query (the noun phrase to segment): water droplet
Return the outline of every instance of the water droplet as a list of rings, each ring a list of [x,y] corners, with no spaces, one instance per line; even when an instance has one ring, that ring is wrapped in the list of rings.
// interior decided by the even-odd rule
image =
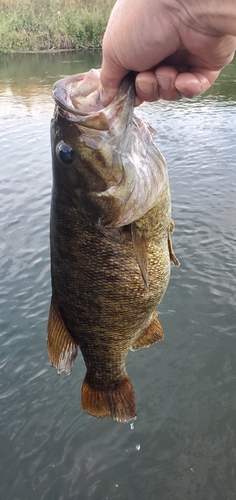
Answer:
[[[117,484],[115,484],[115,487],[118,488],[120,486]]]
[[[141,446],[139,445],[141,444],[136,444],[135,448],[138,452],[139,451]]]

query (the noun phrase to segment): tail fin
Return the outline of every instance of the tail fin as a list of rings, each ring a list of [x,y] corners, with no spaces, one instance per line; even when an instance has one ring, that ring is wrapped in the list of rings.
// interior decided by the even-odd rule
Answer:
[[[83,382],[82,389],[82,406],[85,411],[93,416],[100,418],[110,416],[116,421],[125,423],[136,417],[135,400],[133,387],[128,375],[124,375],[121,379],[108,386],[95,387],[91,384],[86,377]]]

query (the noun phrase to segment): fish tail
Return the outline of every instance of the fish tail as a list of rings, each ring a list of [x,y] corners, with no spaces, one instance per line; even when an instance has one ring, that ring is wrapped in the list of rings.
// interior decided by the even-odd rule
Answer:
[[[116,421],[124,423],[136,417],[136,413],[134,392],[132,384],[127,374],[125,374],[118,380],[108,386],[94,386],[88,379],[86,375],[82,387],[82,408],[88,413],[98,418],[102,418],[110,415]]]

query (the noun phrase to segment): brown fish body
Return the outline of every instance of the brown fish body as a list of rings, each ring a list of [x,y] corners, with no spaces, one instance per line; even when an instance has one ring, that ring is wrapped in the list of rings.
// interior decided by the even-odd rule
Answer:
[[[89,144],[84,134],[84,126],[70,120],[64,111],[56,110],[52,125],[53,185],[51,216],[51,252],[52,300],[48,328],[48,348],[50,360],[59,373],[64,370],[69,373],[79,346],[86,365],[87,371],[82,390],[82,403],[84,410],[99,418],[108,415],[119,421],[126,421],[135,416],[135,409],[133,388],[125,368],[125,360],[129,349],[147,347],[164,337],[155,311],[168,285],[171,259],[177,264],[177,260],[173,253],[170,240],[171,220],[171,208],[168,178],[166,170],[161,178],[162,186],[153,206],[147,210],[139,207],[138,195],[132,196],[135,190],[129,177],[132,165],[125,174],[126,151],[121,160],[116,140],[97,148]],[[136,220],[136,216],[140,211],[145,213]],[[129,84],[127,92],[131,93]]]

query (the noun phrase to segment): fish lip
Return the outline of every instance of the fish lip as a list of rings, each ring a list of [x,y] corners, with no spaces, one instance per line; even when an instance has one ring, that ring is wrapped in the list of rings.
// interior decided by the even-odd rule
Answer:
[[[129,108],[131,112],[129,115],[133,115],[135,91],[134,80],[134,73],[129,73],[124,79],[117,95],[109,105],[105,107],[102,106],[99,98],[101,85],[100,80],[100,69],[95,70],[93,69],[87,73],[83,73],[74,75],[58,80],[54,85],[52,93],[53,98],[59,113],[68,120],[80,124],[84,124],[86,117],[95,118],[102,114],[106,116],[109,122],[114,116],[114,110]],[[76,108],[72,101],[73,93],[72,88],[75,83],[83,80],[89,73],[92,79],[97,83],[99,105],[99,109],[94,111],[85,111]]]
[[[69,113],[73,116],[86,116],[88,113],[76,109],[71,101],[70,92],[71,87],[74,81],[78,81],[82,79],[84,73],[81,74],[73,75],[59,80],[54,84],[52,94],[55,103],[58,107],[59,111],[65,111]],[[63,97],[62,95],[63,92]]]

